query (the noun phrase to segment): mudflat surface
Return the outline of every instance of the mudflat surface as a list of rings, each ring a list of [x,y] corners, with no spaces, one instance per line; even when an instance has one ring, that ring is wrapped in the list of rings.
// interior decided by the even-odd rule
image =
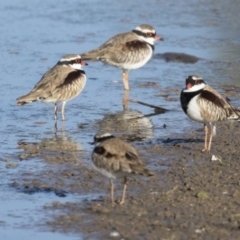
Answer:
[[[1,70],[0,145],[0,238],[5,240],[28,239],[40,240],[45,239],[57,240],[96,239],[239,239],[239,165],[239,122],[226,122],[217,124],[217,135],[214,139],[211,155],[202,154],[203,134],[201,125],[188,119],[180,107],[179,96],[188,75],[198,74],[210,85],[230,100],[234,106],[240,107],[240,27],[239,20],[240,4],[238,0],[223,1],[194,0],[190,1],[160,0],[141,1],[131,0],[126,1],[98,0],[81,1],[71,0],[71,5],[64,0],[7,1],[0,0],[1,27],[0,48],[1,55],[0,62]],[[131,30],[142,23],[152,24],[165,42],[156,42],[153,58],[142,68],[130,71],[129,76],[129,109],[123,112],[122,103],[124,93],[120,70],[97,62],[88,62],[89,66],[83,66],[87,76],[87,83],[82,93],[67,103],[65,110],[66,121],[62,122],[59,117],[56,130],[52,104],[31,103],[21,107],[16,106],[16,99],[29,92],[47,70],[56,64],[64,54],[85,52],[97,47],[114,35]],[[110,207],[109,180],[94,171],[90,161],[93,137],[98,131],[109,131],[134,145],[149,168],[156,174],[150,179],[135,176],[129,181],[125,206]],[[123,184],[116,180],[116,198],[120,198]],[[139,102],[164,108],[169,111],[160,112]],[[220,160],[210,161],[213,154]]]
[[[28,174],[14,181],[13,186],[26,193],[33,193],[39,191],[52,191],[62,198],[73,193],[81,195],[93,195],[92,199],[84,198],[79,201],[73,201],[62,203],[54,201],[44,207],[45,214],[52,217],[46,221],[46,227],[54,231],[69,233],[83,233],[86,239],[240,239],[240,187],[239,170],[240,166],[239,157],[240,151],[239,147],[240,135],[239,122],[224,122],[217,125],[217,135],[214,139],[211,154],[202,153],[203,143],[203,134],[201,129],[192,132],[171,137],[167,139],[156,139],[135,145],[144,161],[155,174],[153,178],[148,178],[134,176],[130,179],[127,191],[126,204],[122,205],[111,206],[110,193],[110,185],[108,179],[98,174],[91,168],[82,165],[74,166],[75,159],[70,148],[64,151],[64,160],[69,153],[68,163],[64,163],[59,156],[53,156],[49,159],[49,152],[44,152],[45,148],[33,151],[32,146],[22,145],[26,155],[33,153],[38,154],[43,158],[55,165],[55,170],[46,169],[37,175]],[[122,185],[121,181],[115,181],[116,187],[115,197],[119,199],[121,195]],[[217,160],[211,161],[214,154]]]

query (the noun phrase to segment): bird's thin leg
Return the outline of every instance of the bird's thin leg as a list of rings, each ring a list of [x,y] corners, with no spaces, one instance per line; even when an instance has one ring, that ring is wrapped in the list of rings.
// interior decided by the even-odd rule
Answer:
[[[204,124],[205,139],[204,144],[204,149],[202,150],[203,152],[208,150],[207,142],[208,136],[208,128],[207,124]]]
[[[128,101],[129,91],[124,91],[124,93],[122,101],[123,108],[124,110],[128,109]]]
[[[125,90],[128,91],[129,91],[128,76],[128,71],[124,70],[126,71],[123,71],[122,76],[124,87]]]
[[[62,137],[66,138],[65,137],[65,121],[62,121],[62,130],[61,128]]]
[[[124,204],[126,191],[127,185],[127,177],[124,177],[124,184],[123,189],[122,198],[119,204],[121,205]]]
[[[116,205],[115,204],[114,197],[114,184],[112,179],[110,179],[111,190],[111,194],[112,206]]]
[[[64,114],[65,108],[65,106],[66,102],[64,102],[63,101],[61,111],[62,115],[62,119],[64,122],[65,118]]]
[[[55,103],[54,108],[54,115],[55,121],[57,118],[57,112],[58,108],[57,103]]]
[[[54,132],[56,135],[57,131],[57,119],[55,119],[54,126]]]
[[[210,133],[209,142],[207,151],[209,154],[211,147],[212,140],[214,133],[214,128],[213,130],[214,126],[210,123],[210,131],[211,129]]]

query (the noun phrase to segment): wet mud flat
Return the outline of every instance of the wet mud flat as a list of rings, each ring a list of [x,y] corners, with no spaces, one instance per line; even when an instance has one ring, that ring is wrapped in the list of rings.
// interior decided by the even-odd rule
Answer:
[[[85,235],[85,239],[223,239],[239,239],[240,235],[240,182],[239,173],[240,163],[239,159],[240,153],[240,133],[239,122],[223,122],[217,124],[217,135],[214,139],[211,154],[202,153],[203,143],[203,134],[202,127],[199,123],[199,129],[182,135],[173,136],[173,138],[148,140],[134,144],[140,155],[156,176],[148,179],[136,176],[130,179],[128,185],[125,205],[117,205],[113,208],[111,205],[109,180],[95,172],[90,166],[90,155],[87,159],[89,165],[76,163],[76,157],[73,153],[71,162],[71,148],[68,157],[68,161],[64,162],[61,157],[56,156],[55,161],[53,155],[49,163],[45,155],[49,155],[48,151],[39,151],[38,155],[42,156],[50,165],[38,174],[25,173],[14,180],[11,186],[21,191],[33,194],[38,191],[55,192],[57,196],[64,197],[73,194],[79,194],[79,201],[71,201],[64,203],[57,201],[52,202],[44,206],[45,216],[41,224],[45,230]],[[121,181],[115,181],[116,186],[115,196],[118,200],[121,196],[122,186]],[[36,150],[30,150],[25,148],[27,156],[33,151],[36,155]],[[218,159],[212,162],[212,154]]]

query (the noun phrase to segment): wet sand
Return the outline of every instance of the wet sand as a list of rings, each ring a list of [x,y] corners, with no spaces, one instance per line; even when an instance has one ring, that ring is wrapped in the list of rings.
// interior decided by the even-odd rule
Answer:
[[[46,168],[37,175],[28,174],[13,181],[12,186],[25,193],[44,192],[53,192],[59,196],[64,197],[76,193],[80,195],[92,194],[92,199],[87,198],[80,201],[73,201],[62,203],[55,201],[44,207],[45,215],[50,217],[46,224],[45,229],[67,233],[84,234],[85,239],[222,239],[239,239],[240,233],[240,185],[239,172],[240,164],[239,157],[240,151],[239,147],[240,133],[239,122],[222,122],[217,125],[217,135],[214,139],[211,154],[202,153],[203,143],[203,132],[200,124],[198,130],[164,139],[147,140],[134,145],[139,152],[141,157],[154,173],[154,177],[148,179],[143,177],[134,176],[130,179],[127,191],[126,204],[122,205],[111,206],[109,180],[95,172],[92,168],[82,164],[76,164],[72,148],[63,150],[63,154],[69,156],[65,164],[59,156],[52,154],[51,163],[55,163],[54,170]],[[115,181],[116,185],[115,197],[119,199],[121,195],[122,185],[121,181]],[[39,154],[44,160],[49,156],[49,152],[44,151],[44,147],[38,151],[34,149],[35,154]],[[32,151],[25,145],[25,152],[28,156]],[[212,153],[219,159],[215,161],[211,161]],[[86,159],[90,161],[90,156]]]

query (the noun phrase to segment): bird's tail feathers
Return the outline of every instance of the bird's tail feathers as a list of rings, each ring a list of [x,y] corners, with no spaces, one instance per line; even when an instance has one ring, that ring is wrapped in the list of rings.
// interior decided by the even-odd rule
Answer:
[[[144,175],[148,177],[151,177],[155,175],[149,170],[145,168],[144,171]]]
[[[91,51],[84,53],[79,55],[81,55],[81,59],[83,60],[98,61],[100,59],[99,54],[99,52],[94,50],[92,51]]]
[[[227,118],[230,120],[236,120],[240,121],[240,110],[235,108],[231,109],[233,110],[232,114]]]
[[[38,97],[34,96],[36,94],[32,95],[34,94],[28,94],[23,96],[22,96],[17,99],[17,105],[20,106],[33,102],[37,101],[38,99]]]
[[[144,167],[140,167],[142,168],[133,169],[132,172],[133,173],[135,174],[139,174],[144,176],[151,177],[155,175],[148,169]]]

